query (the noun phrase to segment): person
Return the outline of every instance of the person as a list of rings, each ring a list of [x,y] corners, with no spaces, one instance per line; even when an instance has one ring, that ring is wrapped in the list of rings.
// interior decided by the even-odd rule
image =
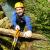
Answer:
[[[23,32],[25,25],[27,27],[27,31],[25,33],[24,31],[23,37],[24,37],[28,38],[32,36],[32,27],[30,19],[30,17],[25,15],[24,10],[25,12],[25,8],[23,3],[22,2],[19,2],[15,3],[15,11],[14,11],[12,16],[11,19],[12,26],[13,26],[16,31],[18,29]]]

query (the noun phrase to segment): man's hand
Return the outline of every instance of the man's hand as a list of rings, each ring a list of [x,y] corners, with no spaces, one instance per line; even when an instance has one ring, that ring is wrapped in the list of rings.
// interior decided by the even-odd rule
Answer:
[[[23,33],[23,37],[28,38],[32,37],[32,31],[29,30]]]
[[[18,25],[16,25],[15,30],[18,30],[16,29],[20,30],[20,26]]]

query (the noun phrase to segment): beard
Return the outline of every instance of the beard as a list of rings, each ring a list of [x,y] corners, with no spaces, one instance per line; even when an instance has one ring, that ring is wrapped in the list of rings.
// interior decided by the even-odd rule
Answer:
[[[24,14],[20,12],[21,13],[18,13],[16,14],[20,17]]]

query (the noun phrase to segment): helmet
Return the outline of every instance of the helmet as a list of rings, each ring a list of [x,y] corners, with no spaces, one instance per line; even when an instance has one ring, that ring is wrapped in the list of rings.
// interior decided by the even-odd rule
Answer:
[[[24,7],[23,3],[19,2],[18,1],[15,5],[15,8],[20,7]]]

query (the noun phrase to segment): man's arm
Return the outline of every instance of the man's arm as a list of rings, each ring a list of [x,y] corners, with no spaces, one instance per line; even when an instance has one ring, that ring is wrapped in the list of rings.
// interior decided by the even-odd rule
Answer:
[[[16,18],[17,14],[14,12],[11,18],[11,21],[12,25],[16,31],[18,28],[20,31],[20,27],[21,26],[17,25],[17,16]]]
[[[25,17],[26,25],[27,29],[31,31],[32,31],[32,27],[30,19],[31,18],[27,16]]]
[[[10,20],[11,20],[11,22],[12,26],[16,27],[17,23],[16,25],[16,16],[15,12],[14,12]]]
[[[30,17],[26,16],[25,15],[26,26],[28,30],[29,31],[24,32],[23,37],[27,38],[32,37],[32,27],[30,19]]]

